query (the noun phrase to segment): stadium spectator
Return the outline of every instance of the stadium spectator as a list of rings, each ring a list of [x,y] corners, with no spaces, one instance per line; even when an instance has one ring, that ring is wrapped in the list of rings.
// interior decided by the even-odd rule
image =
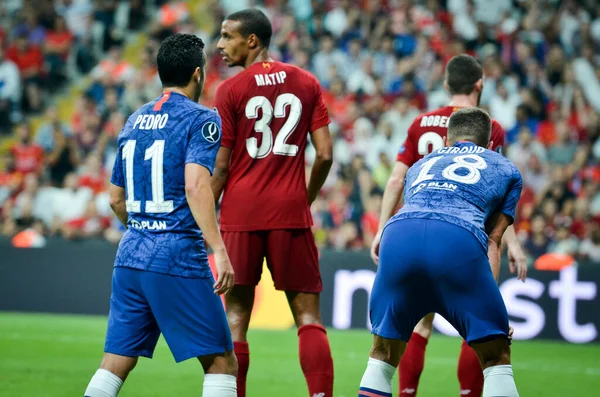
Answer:
[[[16,37],[14,44],[7,49],[6,57],[15,63],[19,70],[24,91],[25,108],[33,111],[37,111],[41,110],[42,102],[42,94],[41,90],[43,82],[44,62],[43,54],[39,48],[30,43],[28,35],[25,32]]]
[[[330,112],[335,162],[322,194],[312,206],[316,239],[320,247],[366,247],[369,243],[369,221],[378,200],[377,192],[383,185],[408,128],[420,110],[439,108],[450,101],[443,85],[445,63],[454,53],[468,51],[482,60],[485,78],[481,102],[507,131],[506,155],[522,170],[525,183],[515,227],[535,258],[548,251],[550,245],[564,246],[579,240],[578,259],[593,258],[598,238],[594,226],[600,219],[600,56],[600,6],[592,2],[564,2],[541,5],[536,2],[514,4],[509,1],[447,1],[445,7],[434,1],[414,2],[369,1],[349,2],[257,1],[273,22],[272,53],[279,59],[300,65],[315,74],[325,89],[324,97]],[[43,56],[52,75],[58,65],[71,76],[66,49],[71,35],[68,57],[73,56],[76,69],[85,75],[93,69],[94,82],[78,100],[67,127],[53,128],[55,118],[50,110],[35,139],[46,150],[46,172],[40,175],[39,185],[62,186],[66,174],[73,173],[96,191],[96,210],[103,217],[101,175],[109,174],[115,153],[116,136],[130,112],[160,94],[155,64],[157,40],[151,38],[139,54],[135,67],[122,56],[122,46],[103,54],[102,46],[122,42],[121,29],[144,29],[158,39],[176,31],[196,32],[207,38],[208,71],[202,103],[213,107],[214,90],[221,80],[238,71],[225,68],[215,46],[223,15],[249,6],[249,1],[215,0],[211,5],[213,26],[196,26],[189,6],[179,1],[156,1],[157,13],[139,0],[115,7],[116,1],[99,10],[91,0],[64,0],[57,2],[42,1],[36,16],[27,16],[33,10],[12,5],[0,27],[0,89],[0,129],[6,125],[2,120],[18,120],[22,91],[14,63],[3,56],[2,48],[16,48],[17,34],[25,30],[34,42],[42,36]],[[20,189],[13,186],[21,181],[9,161],[4,163],[0,181],[10,181],[10,188],[0,182],[0,204],[11,206]],[[102,223],[104,237],[117,242],[123,229]],[[4,230],[18,231],[20,227],[3,221]],[[309,167],[315,152],[310,147],[306,156]],[[101,166],[91,185],[87,179],[97,171],[99,157]],[[372,183],[366,183],[362,170],[368,170]],[[144,25],[151,15],[157,15],[148,27]],[[68,31],[59,26],[63,17]],[[100,24],[103,28],[101,36],[96,31]],[[42,67],[39,82],[45,78]]]
[[[41,172],[44,160],[44,153],[42,147],[33,142],[32,131],[27,123],[22,123],[17,128],[17,136],[19,141],[12,146],[10,151],[14,162],[15,171],[22,174],[35,173]]]
[[[12,119],[11,115],[20,109],[21,92],[20,73],[18,68],[15,63],[6,57],[4,46],[4,42],[0,39],[0,135],[9,133],[12,123]]]

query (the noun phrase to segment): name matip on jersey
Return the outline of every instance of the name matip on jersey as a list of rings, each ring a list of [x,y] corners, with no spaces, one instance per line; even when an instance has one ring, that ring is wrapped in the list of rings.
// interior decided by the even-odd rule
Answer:
[[[416,118],[408,129],[408,134],[405,143],[401,146],[396,159],[409,167],[425,156],[434,151],[443,147],[443,138],[447,136],[448,122],[450,117],[454,111],[460,109],[460,107],[447,106],[421,115]],[[493,141],[493,150],[501,153],[505,138],[505,133],[498,121],[492,120],[492,128],[490,141]]]
[[[277,62],[264,62],[254,64],[221,84],[217,90],[215,100],[216,106],[223,123],[223,135],[222,146],[232,149],[228,180],[225,187],[221,208],[220,226],[222,231],[242,231],[307,228],[313,224],[307,197],[305,170],[305,151],[308,133],[328,125],[330,121],[319,82],[313,75],[295,66]]]
[[[410,218],[418,218],[442,220],[465,228],[475,235],[487,251],[488,236],[485,231],[485,223],[489,216],[497,212],[502,212],[514,220],[516,206],[522,190],[522,178],[516,167],[499,153],[482,148],[470,142],[460,142],[451,147],[446,147],[437,150],[416,163],[408,171],[405,181],[404,205],[400,211],[391,218],[390,222]]]
[[[187,163],[194,163],[205,167],[212,173],[221,138],[221,121],[216,113],[194,102],[181,94],[169,92],[146,104],[130,116],[118,138],[118,151],[111,180],[113,184],[125,188],[128,217],[128,228],[120,242],[114,267],[127,267],[185,277],[211,277],[203,236],[191,212],[186,199],[184,170]]]

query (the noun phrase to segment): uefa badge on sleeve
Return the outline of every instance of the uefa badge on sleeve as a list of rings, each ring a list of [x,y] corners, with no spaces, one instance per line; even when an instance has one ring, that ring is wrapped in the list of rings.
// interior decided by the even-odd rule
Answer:
[[[221,133],[219,128],[217,124],[214,122],[210,122],[203,125],[202,130],[202,134],[206,141],[213,143],[217,142],[220,138]]]

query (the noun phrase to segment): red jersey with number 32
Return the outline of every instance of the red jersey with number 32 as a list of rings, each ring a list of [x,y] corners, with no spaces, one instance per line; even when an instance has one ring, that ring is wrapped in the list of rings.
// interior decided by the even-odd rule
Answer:
[[[409,167],[430,153],[443,147],[443,138],[447,136],[448,121],[454,111],[460,109],[460,107],[446,106],[439,109],[418,116],[409,127],[407,137],[405,142],[401,147],[397,156],[397,160],[405,164]],[[492,120],[491,142],[493,141],[493,150],[501,153],[504,143],[505,133],[498,121]]]
[[[313,75],[295,66],[277,62],[254,63],[245,70],[220,84],[215,95],[216,109],[222,120],[222,145],[232,150],[228,180],[225,187],[221,208],[220,226],[222,231],[242,231],[307,228],[313,224],[307,197],[305,170],[305,151],[308,133],[328,125],[330,121],[319,82]]]

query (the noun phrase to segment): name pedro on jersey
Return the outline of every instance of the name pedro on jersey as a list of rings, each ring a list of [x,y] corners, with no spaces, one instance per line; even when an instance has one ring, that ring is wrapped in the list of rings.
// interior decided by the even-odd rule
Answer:
[[[286,72],[280,70],[279,72],[267,74],[257,74],[254,76],[256,81],[257,86],[267,86],[279,84],[283,84],[286,78]]]
[[[160,129],[164,128],[168,120],[169,116],[165,113],[166,114],[150,114],[138,115],[134,123],[133,129],[137,128],[141,130],[153,130]]]

